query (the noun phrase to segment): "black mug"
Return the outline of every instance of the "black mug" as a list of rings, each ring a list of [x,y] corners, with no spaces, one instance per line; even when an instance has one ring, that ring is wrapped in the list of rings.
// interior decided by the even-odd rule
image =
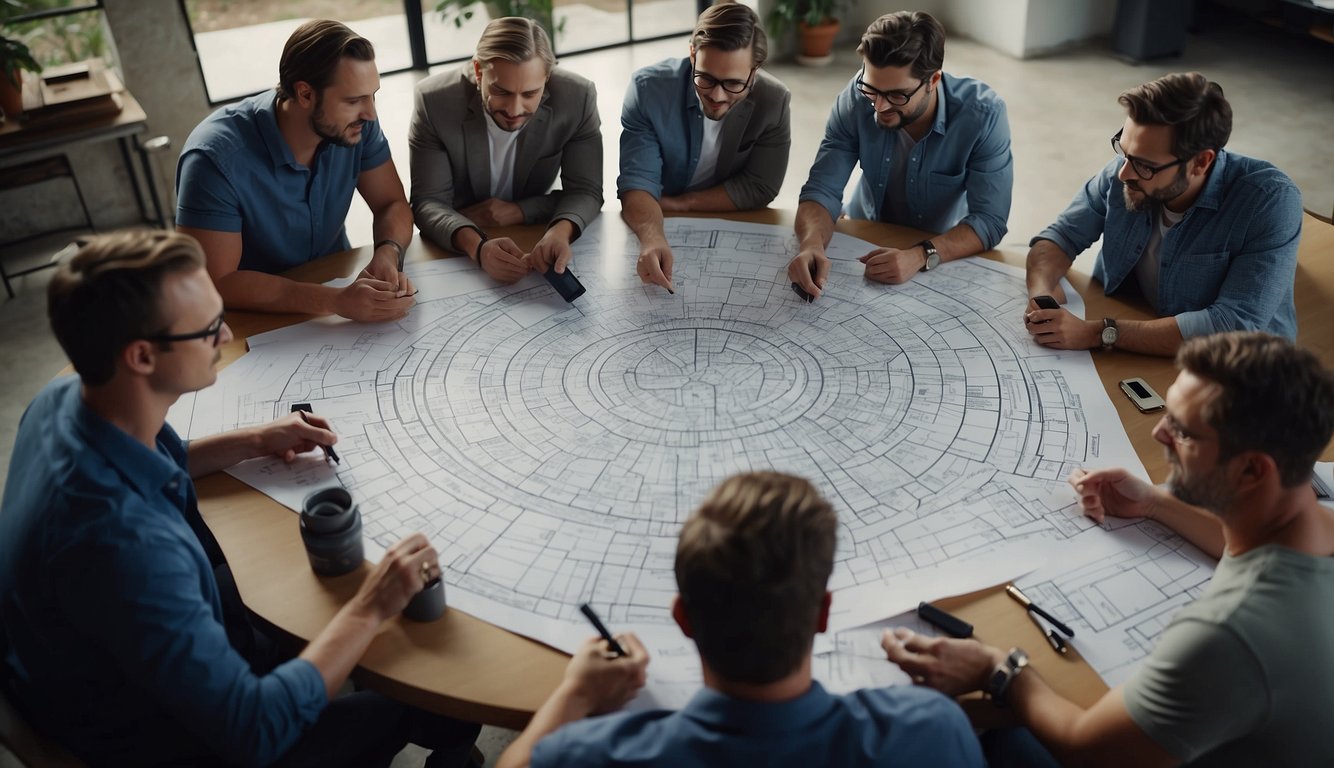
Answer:
[[[313,572],[322,576],[338,576],[356,570],[363,562],[362,524],[358,507],[347,490],[340,487],[332,487],[311,493],[304,499],[300,516],[300,531]]]

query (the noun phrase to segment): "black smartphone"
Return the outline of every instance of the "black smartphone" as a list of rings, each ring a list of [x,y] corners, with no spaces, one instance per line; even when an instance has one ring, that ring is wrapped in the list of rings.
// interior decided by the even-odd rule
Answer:
[[[1032,301],[1041,309],[1059,309],[1060,307],[1059,303],[1051,296],[1047,295],[1041,295],[1039,296],[1033,297]]]
[[[586,292],[585,288],[568,268],[562,273],[556,273],[554,266],[542,274],[548,283],[552,286],[567,303],[572,302]]]
[[[791,285],[793,290],[799,298],[801,298],[804,302],[809,303],[813,302],[814,298],[813,296],[802,288],[799,283],[793,282]]]

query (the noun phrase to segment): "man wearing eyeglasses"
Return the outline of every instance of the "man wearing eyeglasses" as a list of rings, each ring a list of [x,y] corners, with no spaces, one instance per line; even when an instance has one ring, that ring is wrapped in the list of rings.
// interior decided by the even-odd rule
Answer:
[[[1272,164],[1224,150],[1232,129],[1232,110],[1220,86],[1198,73],[1178,73],[1129,89],[1118,98],[1129,115],[1110,141],[1115,157],[1083,187],[1056,222],[1033,238],[1027,261],[1027,287],[1030,298],[1047,294],[1064,303],[1060,280],[1076,257],[1102,236],[1103,243],[1092,272],[1107,294],[1137,290],[1158,317],[1147,321],[1111,317],[1082,320],[1064,309],[1041,309],[1031,300],[1024,317],[1026,328],[1039,344],[1061,349],[1120,348],[1145,354],[1172,355],[1184,339],[1233,330],[1261,330],[1291,339],[1296,337],[1294,282],[1302,212],[1300,194],[1293,182]]]
[[[533,270],[564,272],[572,257],[570,244],[598,217],[603,203],[603,153],[596,91],[592,81],[558,67],[547,32],[536,20],[505,16],[489,22],[479,39],[474,58],[458,69],[432,76],[418,83],[409,135],[412,180],[411,201],[417,225],[425,237],[449,250],[466,255],[494,279],[510,284]],[[525,253],[508,237],[488,237],[486,228],[541,223],[548,228],[530,253]],[[552,190],[559,172],[560,188]]]
[[[692,35],[689,58],[667,60],[634,72],[623,103],[618,188],[623,218],[641,242],[637,270],[640,279],[672,291],[673,254],[663,232],[663,212],[726,211],[764,208],[775,198],[783,182],[790,148],[790,93],[783,84],[760,68],[767,56],[767,38],[756,12],[738,3],[720,3],[702,12]]]
[[[332,699],[378,632],[440,570],[436,552],[419,533],[393,546],[336,616],[296,658],[287,658],[252,627],[221,550],[199,513],[192,479],[257,456],[293,457],[337,440],[323,418],[290,415],[269,424],[184,442],[164,419],[178,396],[213,384],[221,345],[233,339],[198,242],[181,233],[127,232],[94,238],[53,275],[48,292],[51,327],[77,373],[49,383],[23,414],[0,510],[0,687],[30,723],[92,765],[386,765],[409,740],[438,748],[429,765],[463,765],[479,726],[422,713],[370,692]]]
[[[861,164],[862,176],[845,211],[849,217],[887,222],[937,234],[908,248],[880,247],[860,257],[868,280],[899,285],[943,262],[973,255],[996,246],[1007,231],[1013,176],[1009,125],[1004,101],[984,82],[942,73],[945,33],[939,22],[927,13],[902,11],[881,16],[866,29],[858,48],[864,66],[837,98],[827,122],[825,135],[801,195],[795,225],[799,251],[789,265],[789,277],[814,298],[821,295],[832,264],[825,253],[836,221],[844,211],[843,193],[855,165]]]

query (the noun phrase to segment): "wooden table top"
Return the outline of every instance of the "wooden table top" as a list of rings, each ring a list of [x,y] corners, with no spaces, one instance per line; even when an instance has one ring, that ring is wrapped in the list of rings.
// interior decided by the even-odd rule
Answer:
[[[400,700],[442,714],[519,729],[561,680],[567,656],[549,647],[501,629],[453,608],[436,622],[423,624],[397,619],[387,622],[354,675],[361,683]],[[310,569],[299,536],[295,514],[222,472],[197,481],[201,511],[226,553],[245,602],[255,614],[278,629],[303,640],[313,638],[357,588],[367,568],[339,578],[318,578]],[[1097,700],[1108,688],[1074,650],[1067,658],[1053,652],[1024,613],[996,587],[936,602],[975,625],[978,639],[1001,647],[1022,646],[1032,654],[1034,667],[1059,691],[1083,706]],[[1297,281],[1299,342],[1317,352],[1327,365],[1334,365],[1334,227],[1306,216]],[[1158,483],[1167,477],[1165,454],[1149,433],[1159,416],[1139,413],[1117,386],[1121,378],[1141,376],[1163,395],[1176,375],[1171,360],[1115,351],[1092,353],[1098,373],[1148,473]],[[1085,299],[1087,317],[1148,318],[1153,316],[1141,302],[1106,297],[1087,275],[1072,272],[1068,279]],[[223,366],[245,353],[244,338],[308,319],[302,315],[266,315],[240,312],[227,315],[237,339],[223,348]],[[365,247],[319,259],[288,274],[300,280],[321,281],[352,274],[369,260],[372,249]],[[924,234],[894,225],[843,220],[837,230],[878,244],[904,246],[920,241]],[[737,220],[791,226],[793,212],[769,210],[726,216]],[[442,250],[417,238],[408,249],[408,263],[447,256]],[[527,226],[507,230],[519,245],[528,249],[540,237],[543,227]],[[603,214],[605,242],[616,243],[625,228],[615,211]],[[983,257],[1023,267],[1023,251],[991,251]],[[1334,443],[1323,458],[1334,458]],[[984,718],[986,710],[970,708]]]

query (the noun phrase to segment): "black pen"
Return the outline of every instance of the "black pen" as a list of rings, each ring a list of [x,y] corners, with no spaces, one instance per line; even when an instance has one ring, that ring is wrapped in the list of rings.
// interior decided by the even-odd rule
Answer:
[[[1008,584],[1005,589],[1006,593],[1031,613],[1035,613],[1048,621],[1068,637],[1073,638],[1075,633],[1066,625],[1049,613],[1034,603],[1014,584]]]
[[[291,405],[291,412],[299,413],[301,418],[305,423],[310,424],[307,413],[313,413],[312,405],[306,403],[300,403]],[[341,464],[340,459],[331,445],[320,445],[327,459],[331,459],[337,464]]]
[[[1067,653],[1068,649],[1068,644],[1055,630],[1047,628],[1038,618],[1034,613],[1028,612],[1029,618],[1036,624],[1055,652],[1063,655]]]
[[[594,626],[601,636],[607,643],[612,653],[619,658],[628,655],[619,643],[616,641],[589,604],[585,603],[580,606],[580,610]]]

